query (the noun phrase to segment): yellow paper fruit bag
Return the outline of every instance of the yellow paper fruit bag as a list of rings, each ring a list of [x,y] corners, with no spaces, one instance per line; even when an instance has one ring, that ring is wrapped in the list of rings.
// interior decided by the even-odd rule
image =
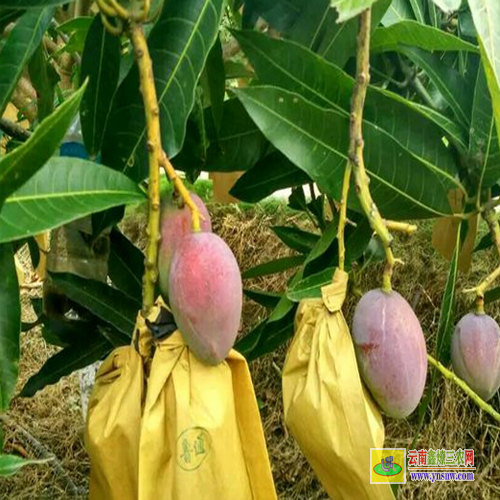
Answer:
[[[233,349],[225,361],[216,366],[208,366],[197,360],[185,343],[179,331],[160,341],[156,341],[152,363],[146,363],[146,377],[142,356],[146,359],[152,345],[143,319],[139,314],[136,326],[135,344],[141,355],[132,346],[117,348],[104,362],[98,374],[89,405],[86,442],[91,461],[90,500],[276,500],[276,495],[259,412],[246,360]],[[160,315],[160,307],[156,306],[147,319],[152,322]]]
[[[140,445],[139,480],[139,500],[181,500],[190,499],[217,500],[221,499],[242,500],[274,500],[276,496],[258,408],[249,372],[245,359],[233,349],[224,362],[216,366],[209,366],[199,362],[185,344],[178,330],[173,335],[157,345],[152,365],[143,416]]]
[[[89,403],[85,441],[86,447],[91,459],[90,498],[97,500],[136,500],[141,416],[141,403],[143,396],[144,378],[142,358],[132,346],[124,346],[114,350],[103,363],[99,369]]]
[[[384,427],[380,413],[363,386],[358,370],[352,339],[341,309],[346,295],[348,274],[336,269],[332,284],[322,287],[322,299],[306,299],[300,303],[295,320],[295,335],[285,361],[283,376],[283,392],[285,419],[287,425],[330,497],[336,500],[394,500],[390,484],[370,485],[370,448],[382,448],[384,441]]]

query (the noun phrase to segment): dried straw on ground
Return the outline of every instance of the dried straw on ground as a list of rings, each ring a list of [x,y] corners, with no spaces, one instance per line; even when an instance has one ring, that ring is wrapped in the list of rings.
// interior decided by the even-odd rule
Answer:
[[[43,499],[86,498],[89,464],[83,445],[77,377],[71,375],[54,386],[45,389],[31,399],[16,399],[3,426],[5,440],[4,451],[31,457],[53,452],[60,467],[54,467],[53,463],[29,467],[11,478],[0,480],[0,499],[24,500]],[[410,481],[400,489],[398,499],[470,499],[487,500],[500,498],[500,450],[498,425],[487,415],[478,410],[458,389],[440,379],[434,395],[431,411],[417,444],[417,448],[474,448],[477,470],[475,483],[415,483]],[[283,423],[280,374],[287,346],[272,354],[251,364],[275,479],[281,500],[310,500],[327,498]],[[412,239],[398,238],[395,251],[406,263],[396,271],[394,286],[413,304],[427,336],[429,348],[433,348],[439,316],[439,308],[446,278],[447,264],[430,246],[430,224],[426,222]],[[259,208],[241,211],[237,206],[223,207],[211,206],[214,230],[228,242],[243,269],[290,253],[268,227],[274,224],[304,223],[299,216],[277,207],[275,211]],[[55,350],[45,344],[37,328],[22,336],[22,355],[20,387]],[[416,422],[415,416],[403,421],[386,420],[387,446],[407,447],[415,434]],[[495,256],[487,251],[475,255],[473,271],[459,279],[459,289],[476,282],[495,262]],[[285,287],[286,275],[274,275],[249,281],[245,286],[278,291]],[[245,300],[243,331],[248,331],[265,316],[265,309]],[[140,215],[125,221],[124,229],[139,245],[143,246],[144,220]],[[364,291],[377,285],[381,268],[373,267],[360,278],[360,286]],[[33,319],[33,312],[29,306],[28,295],[36,295],[37,290],[29,290],[23,296],[23,319]],[[468,310],[467,298],[460,294],[458,315]],[[346,305],[346,315],[349,322],[355,301],[352,297]],[[500,306],[495,305],[488,310],[496,319],[500,319]],[[490,403],[500,409],[500,398],[497,394]],[[22,429],[35,438],[42,448],[33,444]],[[75,487],[82,495],[74,495]]]

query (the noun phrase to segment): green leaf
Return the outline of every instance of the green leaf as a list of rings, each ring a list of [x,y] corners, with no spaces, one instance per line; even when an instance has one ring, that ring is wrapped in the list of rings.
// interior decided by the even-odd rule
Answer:
[[[2,0],[2,7],[13,7],[21,9],[41,8],[42,7],[61,5],[69,2],[66,0]]]
[[[347,160],[349,117],[337,111],[323,109],[305,100],[302,96],[269,85],[238,90],[237,95],[266,137],[284,154],[315,181],[321,190],[337,199],[340,195],[343,169]],[[382,213],[389,218],[405,218],[409,212],[415,218],[451,213],[446,194],[454,184],[449,176],[420,160],[404,149],[388,134],[377,127],[367,125],[365,129],[365,161],[371,180],[371,192]]]
[[[31,177],[46,163],[59,146],[78,109],[85,88],[85,84],[42,122],[26,142],[11,152],[0,158],[0,209],[5,199],[24,184]]]
[[[21,397],[32,397],[40,390],[49,385],[57,383],[61,378],[70,374],[76,370],[83,368],[105,357],[113,349],[107,339],[100,336],[96,336],[92,338],[88,338],[81,342],[76,343],[64,348],[47,360],[40,370],[27,381],[20,394]]]
[[[338,22],[342,22],[354,17],[361,13],[363,11],[369,8],[374,4],[376,0],[330,0],[331,6],[336,8],[339,14],[338,18]]]
[[[407,47],[403,47],[399,50],[410,58],[413,62],[423,69],[442,95],[448,104],[458,120],[464,127],[469,128],[471,112],[471,101],[470,96],[473,95],[473,90],[465,79],[458,71],[451,67],[446,65],[437,54],[430,54],[417,48]]]
[[[463,0],[432,0],[442,11],[446,13],[450,13],[456,11],[460,8],[462,1]]]
[[[274,85],[299,93],[309,100],[323,107],[337,111],[348,118],[350,111],[350,101],[355,81],[335,65],[330,64],[306,49],[292,42],[274,40],[258,33],[240,32],[235,34],[254,67],[262,83]],[[457,173],[454,157],[442,141],[442,129],[447,119],[438,120],[439,114],[426,112],[407,100],[393,93],[370,86],[367,95],[364,112],[365,122],[383,129],[407,150],[449,174],[451,181]],[[371,125],[365,132],[365,141],[369,142],[379,134]]]
[[[253,203],[260,201],[266,197],[272,195],[275,191],[286,188],[299,186],[312,181],[307,174],[298,168],[280,152],[273,152],[260,160],[249,170],[240,177],[231,189],[230,194],[242,201]]]
[[[51,459],[42,459],[38,460],[32,459],[28,459],[22,458],[14,455],[0,454],[0,477],[5,477],[12,476],[22,468],[28,465],[40,464],[48,462]]]
[[[0,413],[7,410],[15,389],[18,373],[18,364],[20,352],[19,338],[21,326],[21,311],[19,293],[19,289],[12,245],[0,245],[0,268],[1,272],[0,287]]]
[[[83,16],[81,17],[74,18],[67,21],[57,27],[58,31],[69,36],[68,40],[62,48],[61,51],[71,53],[76,52],[80,53],[83,52],[87,35],[94,18],[101,16],[89,17]]]
[[[409,0],[415,16],[416,20],[420,23],[425,24],[425,11],[424,0]]]
[[[458,264],[460,249],[460,224],[457,231],[457,236],[454,253],[453,254],[442,299],[437,333],[436,336],[436,358],[446,366],[450,360],[450,354],[451,336],[453,331],[454,321],[455,297],[456,284],[458,272]]]
[[[500,299],[500,286],[495,288],[487,291],[484,298],[485,304],[488,304],[496,301]]]
[[[133,299],[120,291],[111,287],[104,283],[98,281],[85,279],[78,276],[66,273],[52,273],[51,278],[58,289],[63,293],[71,300],[83,306],[103,321],[110,324],[118,330],[132,337],[137,313],[141,306],[140,297]]]
[[[294,328],[294,319],[297,306],[296,304],[291,303],[291,307],[287,313],[280,320],[272,322],[266,321],[260,323],[257,327],[242,338],[235,344],[235,349],[240,352],[250,361],[273,351],[293,336]]]
[[[53,112],[54,104],[54,92],[55,86],[59,80],[59,76],[47,59],[44,51],[43,44],[40,44],[30,61],[29,66],[29,74],[32,83],[37,92],[37,115],[38,121],[42,121]]]
[[[144,254],[125,236],[118,229],[114,228],[110,235],[110,240],[111,244],[108,265],[110,279],[117,288],[129,296],[137,300],[142,296],[142,278],[144,274]]]
[[[272,292],[268,292],[260,290],[250,289],[245,289],[244,294],[249,298],[255,302],[267,308],[272,308],[276,307],[278,303],[282,296],[281,294]]]
[[[488,231],[481,239],[474,249],[474,252],[482,250],[489,248],[493,246],[493,242],[491,238],[491,235]]]
[[[218,132],[222,120],[225,91],[225,70],[221,43],[218,36],[209,53],[201,80],[205,94],[205,105],[210,105],[213,121]]]
[[[298,302],[304,299],[317,298],[321,298],[321,288],[326,285],[332,282],[335,267],[329,267],[315,274],[309,276],[301,280],[288,290],[286,295],[292,302]]]
[[[112,207],[144,200],[145,196],[135,183],[125,175],[89,161],[67,157],[54,157],[48,161],[42,169],[25,184],[7,199],[0,213],[0,242],[10,241],[37,234],[98,211]]]
[[[148,44],[153,64],[156,87],[159,103],[163,146],[169,158],[174,157],[180,150],[184,140],[186,123],[194,103],[196,85],[210,50],[217,36],[224,0],[194,0],[190,1],[166,0],[160,16],[148,38]],[[102,153],[103,162],[115,169],[123,171],[136,180],[143,180],[148,173],[145,120],[142,99],[139,89],[138,65],[134,65],[120,86],[114,98],[111,112],[104,135]]]
[[[385,26],[389,26],[391,25],[407,19],[415,19],[414,12],[410,4],[407,0],[393,0],[386,13],[382,20],[382,24]]]
[[[279,237],[282,242],[290,248],[301,253],[309,253],[320,238],[321,237],[317,234],[302,230],[297,227],[275,226],[271,228],[275,234]]]
[[[15,25],[8,37],[0,53],[0,116],[2,115],[7,105],[21,75],[42,39],[44,33],[48,27],[52,19],[54,11],[51,7],[46,9],[36,10],[26,12]],[[20,1],[16,7],[21,8]]]
[[[90,155],[97,155],[101,148],[102,138],[111,107],[112,99],[118,83],[120,64],[120,54],[121,46],[119,37],[110,34],[103,26],[101,18],[98,14],[94,19],[88,33],[82,57],[81,70],[82,80],[88,77],[89,82],[82,99],[80,112],[82,132],[85,146]]]
[[[498,32],[498,24],[500,21],[500,3],[495,0],[469,0],[469,5],[480,43],[481,57],[486,74],[488,85],[492,99],[497,131],[500,138],[500,38]]]
[[[4,32],[5,28],[11,23],[16,21],[24,12],[24,10],[4,8],[2,5],[0,8],[0,32]]]
[[[405,20],[392,25],[388,27],[377,28],[374,32],[371,39],[371,51],[375,53],[379,52],[396,51],[400,49],[402,44],[423,49],[429,51],[467,51],[478,52],[478,47],[451,34],[413,20]]]
[[[300,266],[305,260],[305,255],[298,255],[296,256],[283,257],[261,264],[260,264],[247,270],[242,273],[242,278],[246,279],[258,277],[282,272],[289,269]]]
[[[500,172],[498,167],[500,163],[500,152],[491,99],[488,89],[485,72],[481,66],[478,73],[474,94],[468,154],[472,159],[476,168],[477,178],[479,186],[478,191],[479,192],[495,183],[500,177]]]

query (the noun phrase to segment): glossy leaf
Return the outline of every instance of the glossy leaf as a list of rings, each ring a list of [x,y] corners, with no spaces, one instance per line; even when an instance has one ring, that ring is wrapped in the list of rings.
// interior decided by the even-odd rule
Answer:
[[[461,124],[467,128],[470,122],[471,110],[471,101],[470,96],[473,95],[473,91],[464,77],[461,76],[458,71],[444,63],[437,54],[430,54],[417,48],[405,47],[400,50],[411,59],[416,64],[426,72],[428,76],[440,92]]]
[[[342,22],[347,20],[356,16],[365,10],[369,8],[374,4],[376,0],[330,0],[332,7],[336,8],[339,14],[338,18],[338,22]]]
[[[36,50],[29,64],[29,73],[31,82],[36,90],[38,98],[37,101],[37,117],[38,121],[42,121],[53,112],[54,102],[55,86],[59,80],[59,76],[47,58],[42,43]]]
[[[15,25],[8,37],[0,53],[0,116],[2,115],[7,105],[21,75],[41,41],[44,33],[48,27],[52,19],[54,11],[52,8],[27,11]],[[20,1],[15,7],[22,8]]]
[[[344,113],[320,108],[296,94],[270,86],[262,86],[238,90],[237,94],[261,130],[276,147],[316,182],[321,190],[337,199],[340,195],[343,168],[347,160],[349,118]],[[446,193],[454,185],[449,176],[421,161],[404,149],[388,134],[377,127],[365,126],[365,163],[372,182],[371,192],[382,213],[387,217],[399,218],[411,213],[414,218],[451,213]]]
[[[121,46],[119,37],[110,34],[102,24],[101,17],[96,15],[88,32],[82,57],[81,70],[81,79],[89,78],[88,85],[82,99],[80,113],[82,133],[86,149],[90,155],[97,155],[101,148],[102,138],[109,113],[113,96],[118,83],[120,64],[120,54]]]
[[[201,82],[203,86],[205,94],[205,105],[210,105],[211,112],[214,124],[217,131],[219,130],[223,114],[223,108],[225,92],[225,70],[222,49],[222,45],[218,37],[208,55],[204,72],[203,71]]]
[[[235,349],[240,352],[250,361],[269,353],[273,351],[292,337],[294,329],[294,320],[296,305],[292,303],[292,306],[286,315],[278,321],[272,322],[266,321],[261,323],[257,327],[242,338],[235,344]]]
[[[329,267],[315,274],[309,276],[301,280],[292,288],[288,290],[286,295],[291,301],[298,302],[304,299],[317,298],[321,298],[321,288],[327,284],[332,283],[333,275],[335,271],[335,267]]]
[[[0,287],[0,405],[0,413],[7,410],[15,389],[18,373],[18,366],[20,351],[21,310],[19,294],[19,289],[14,259],[14,253],[11,245],[4,244],[0,246],[0,268],[1,272]]]
[[[416,19],[419,23],[425,24],[425,4],[426,0],[409,0],[411,6]]]
[[[240,32],[236,35],[243,49],[252,63],[262,83],[274,85],[299,93],[309,100],[323,107],[335,110],[347,117],[350,112],[350,101],[355,81],[339,68],[325,61],[303,47],[291,42],[274,40],[258,33]],[[442,134],[443,120],[438,122],[439,113],[426,113],[398,95],[375,87],[369,87],[364,112],[365,121],[383,129],[406,149],[421,158],[447,172],[453,178],[457,173],[454,158],[441,140]],[[369,142],[372,138],[373,126],[365,132],[365,141]]]
[[[497,287],[487,291],[484,298],[485,304],[488,304],[496,301],[500,299],[500,287]]]
[[[492,97],[494,114],[496,124],[497,132],[500,138],[500,38],[498,30],[498,24],[500,21],[500,3],[495,0],[469,0],[469,5],[480,42],[481,56],[487,79],[489,89]]]
[[[478,47],[447,32],[419,23],[421,22],[410,20],[405,20],[389,26],[376,29],[371,38],[371,52],[378,52],[397,51],[403,45],[417,47],[429,51],[467,51],[478,52]]]
[[[243,201],[254,203],[259,201],[281,189],[298,186],[308,183],[310,179],[308,175],[297,167],[280,152],[274,152],[258,161],[251,169],[246,172],[239,178],[230,191],[231,195]]]
[[[0,453],[0,477],[8,477],[13,475],[25,466],[45,463],[50,459],[27,459],[14,455],[9,455]]]
[[[457,239],[449,270],[441,304],[440,314],[436,339],[436,358],[445,365],[449,364],[451,353],[450,354],[451,336],[453,331],[454,323],[455,295],[458,270],[458,263],[460,251],[460,225],[457,231]]]
[[[105,357],[113,349],[108,340],[100,336],[96,336],[68,346],[64,348],[47,360],[40,370],[27,381],[20,394],[21,397],[31,397],[47,386],[57,383],[61,378],[70,374],[76,370],[83,368]]]
[[[281,241],[290,248],[301,253],[309,253],[320,238],[320,235],[299,229],[298,227],[275,226],[271,228]]]
[[[283,257],[255,266],[247,270],[242,273],[242,278],[247,279],[278,273],[301,265],[305,259],[305,255],[296,255],[298,256]]]
[[[111,245],[108,266],[110,279],[117,288],[129,296],[137,300],[142,296],[142,279],[144,272],[144,254],[124,235],[116,228],[111,231],[110,238]]]
[[[66,0],[2,0],[2,7],[13,7],[21,9],[26,9],[39,8],[43,7],[61,5],[69,2]]]
[[[137,312],[141,307],[140,297],[133,299],[120,291],[106,284],[99,281],[84,279],[76,275],[65,273],[52,273],[51,277],[58,289],[63,293],[71,300],[81,305],[103,321],[110,324],[117,329],[131,337],[134,328]]]
[[[277,293],[263,291],[261,290],[249,289],[245,289],[244,294],[249,298],[255,302],[267,308],[275,308],[281,298],[281,294]]]
[[[81,98],[85,89],[84,85],[41,123],[27,141],[11,152],[0,158],[0,209],[5,199],[20,187],[46,163],[59,146],[79,107]]]
[[[115,206],[144,200],[145,196],[134,182],[122,174],[100,165],[76,158],[54,157],[48,161],[44,167],[25,184],[7,199],[0,213],[0,242],[10,241],[37,234],[98,211]]]
[[[180,151],[185,135],[186,122],[194,104],[196,86],[210,49],[217,36],[224,0],[195,0],[188,2],[173,0],[166,0],[159,18],[147,39],[153,64],[156,87],[160,108],[162,143],[168,157],[173,157]],[[146,130],[142,99],[139,89],[138,68],[134,65],[116,93],[103,140],[102,157],[104,163],[119,171],[123,171],[136,180],[143,180],[148,174],[147,154],[145,142]]]
[[[446,13],[450,13],[456,11],[460,8],[462,1],[463,0],[432,0],[442,11]]]
[[[392,1],[387,11],[382,20],[382,24],[386,27],[404,20],[411,19],[415,19],[415,15],[412,8],[411,4],[406,0],[392,0]]]
[[[472,159],[476,168],[476,175],[479,186],[478,191],[489,187],[497,181],[500,177],[500,154],[498,138],[492,106],[491,97],[488,90],[485,72],[480,67],[478,74],[474,92],[474,96],[471,123],[469,145],[469,155]]]

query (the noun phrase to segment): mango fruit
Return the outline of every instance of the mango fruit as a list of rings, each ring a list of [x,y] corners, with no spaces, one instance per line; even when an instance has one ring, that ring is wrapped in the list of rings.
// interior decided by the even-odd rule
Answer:
[[[381,409],[389,416],[396,418],[404,418],[415,410],[423,394],[427,371],[427,359],[425,339],[418,319],[408,302],[398,293],[394,291],[386,292],[379,288],[368,292],[362,297],[355,309],[352,332],[359,369],[363,380]]]
[[[215,365],[224,360],[234,344],[240,325],[243,295],[241,275],[236,259],[227,244],[218,236],[212,233],[197,232],[183,237],[176,247],[171,263],[168,294],[170,301],[170,306],[178,327],[188,345],[197,358],[206,364]]]
[[[185,204],[181,209],[175,200],[170,196],[163,200],[161,210],[161,239],[158,257],[159,281],[160,290],[164,298],[168,299],[168,281],[171,262],[175,248],[182,238],[192,232],[191,210]],[[211,232],[211,223],[210,216],[206,207],[201,199],[195,193],[190,193],[191,197],[198,208],[204,220],[200,220],[201,231],[206,232]]]
[[[486,314],[469,313],[458,322],[453,333],[451,345],[451,356],[453,368],[456,374],[461,378],[482,398],[487,401],[497,392],[500,386],[500,327],[494,319]]]

